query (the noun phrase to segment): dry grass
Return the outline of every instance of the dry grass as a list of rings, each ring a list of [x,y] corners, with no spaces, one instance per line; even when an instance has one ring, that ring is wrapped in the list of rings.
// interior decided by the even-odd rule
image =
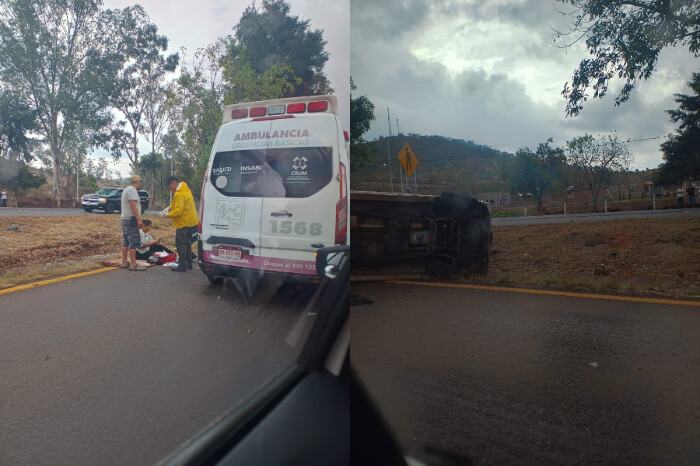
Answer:
[[[700,219],[692,217],[677,219],[633,219],[604,222],[552,224],[520,227],[495,227],[490,269],[487,277],[471,277],[474,281],[535,286],[550,286],[567,289],[635,294],[694,297],[700,295],[700,270],[697,266],[700,260]]]
[[[679,219],[640,219],[605,222],[550,224],[546,225],[494,228],[494,243],[488,276],[473,276],[469,281],[615,293],[692,297],[700,297],[700,242],[700,218],[688,217]],[[84,215],[71,217],[0,217],[0,288],[96,268],[101,260],[120,257],[121,233],[118,215]],[[174,231],[169,220],[156,217],[151,235],[162,238],[166,247],[174,248]],[[11,225],[18,225],[20,232],[7,231]]]
[[[118,215],[94,215],[55,217],[4,217],[0,219],[0,289],[41,279],[89,270],[99,267],[99,261],[109,258],[119,258],[121,249],[121,228]],[[152,218],[154,228],[150,231],[153,238],[161,237],[164,245],[174,250],[175,231],[169,219]],[[13,224],[18,227],[19,231],[8,231]]]

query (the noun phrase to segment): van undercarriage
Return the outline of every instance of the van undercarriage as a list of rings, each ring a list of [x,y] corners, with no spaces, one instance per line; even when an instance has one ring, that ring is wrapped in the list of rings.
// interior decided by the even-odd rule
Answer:
[[[437,196],[366,192],[356,191],[351,193],[351,280],[409,276],[445,276],[472,273],[486,274],[492,238],[490,210],[487,205],[471,197],[452,193],[443,193]]]

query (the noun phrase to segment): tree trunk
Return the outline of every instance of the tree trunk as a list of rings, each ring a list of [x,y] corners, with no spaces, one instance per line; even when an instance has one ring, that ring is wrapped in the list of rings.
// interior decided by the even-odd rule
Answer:
[[[54,113],[51,123],[51,133],[50,137],[52,154],[53,176],[53,185],[52,194],[53,198],[56,202],[56,207],[61,208],[60,172],[60,152],[57,141],[58,135],[57,115]]]
[[[136,127],[133,130],[133,161],[132,174],[135,175],[139,174],[138,171],[139,154],[138,147],[138,132]]]
[[[59,171],[58,167],[58,163],[55,156],[53,159],[53,178],[52,197],[56,203],[56,207],[61,207],[60,195],[60,191],[58,171]]]
[[[591,189],[593,201],[593,212],[598,212],[598,200],[599,194],[594,188],[592,191]]]
[[[154,205],[155,201],[155,179],[156,173],[154,172],[152,173],[151,188],[151,195],[150,193],[151,199],[151,205]]]

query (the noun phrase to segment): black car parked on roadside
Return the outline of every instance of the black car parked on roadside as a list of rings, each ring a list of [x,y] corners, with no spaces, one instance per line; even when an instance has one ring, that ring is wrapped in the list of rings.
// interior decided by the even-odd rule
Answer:
[[[107,213],[110,214],[121,210],[121,196],[124,188],[116,187],[108,187],[100,190],[97,193],[84,195],[81,202],[83,209],[87,212],[91,212],[94,210],[103,210]],[[143,190],[139,190],[141,213],[144,213],[150,204],[150,197],[147,191]]]

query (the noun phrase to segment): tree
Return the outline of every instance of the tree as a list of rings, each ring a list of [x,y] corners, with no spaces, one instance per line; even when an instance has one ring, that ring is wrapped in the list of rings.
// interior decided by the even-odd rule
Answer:
[[[626,142],[621,141],[617,135],[600,136],[597,138],[587,134],[567,142],[566,156],[568,163],[573,166],[576,181],[592,193],[594,212],[598,211],[598,202],[600,190],[608,183],[613,172],[627,170],[633,159]]]
[[[219,62],[225,48],[225,42],[221,40],[205,48],[196,50],[191,63],[183,63],[179,77],[167,104],[171,126],[170,130],[164,137],[163,155],[178,161],[177,174],[188,182],[202,179],[216,135],[220,126],[223,112],[225,94],[221,68]]]
[[[375,120],[374,109],[374,104],[364,95],[354,99],[351,93],[350,100],[350,136],[351,170],[355,170],[363,166],[364,164],[376,151],[372,145],[367,143],[362,136],[370,129],[371,122]],[[351,91],[357,90],[357,88],[351,76]]]
[[[158,34],[157,27],[151,23],[143,8],[139,4],[122,10],[110,12],[112,22],[117,28],[117,34],[123,43],[120,48],[124,50],[126,61],[117,78],[112,104],[123,116],[125,120],[120,120],[112,131],[112,154],[117,161],[124,152],[131,162],[133,173],[137,173],[139,162],[139,151],[138,147],[139,135],[147,132],[145,123],[148,122],[151,133],[158,128],[158,122],[154,112],[164,97],[161,86],[167,72],[173,72],[177,66],[179,58],[177,53],[167,56],[163,54],[168,48],[168,38]]]
[[[263,0],[261,8],[254,4],[246,8],[234,30],[234,37],[228,44],[227,56],[230,61],[237,64],[248,63],[255,76],[261,77],[269,70],[274,70],[273,75],[277,78],[286,78],[287,82],[293,85],[281,97],[316,95],[334,92],[323,70],[329,56],[325,49],[326,42],[323,38],[323,31],[319,29],[310,30],[310,20],[302,20],[290,13],[290,5],[283,0]]]
[[[60,171],[65,181],[65,192],[76,192],[76,196],[75,201],[79,202],[79,195],[72,184],[76,177],[80,172],[81,168],[88,156],[92,141],[90,135],[90,129],[79,126],[67,137],[63,147],[63,156],[59,165]]]
[[[10,91],[2,91],[0,94],[0,157],[8,158],[14,155],[14,158],[21,159],[28,162],[31,158],[31,151],[32,141],[28,134],[36,128],[36,111],[31,109],[19,96]]]
[[[301,78],[294,77],[291,67],[286,65],[275,65],[265,70],[260,74],[256,73],[249,62],[235,58],[230,54],[221,58],[222,76],[224,80],[224,105],[235,103],[258,101],[285,97],[293,93],[295,86],[301,84]]]
[[[37,188],[47,182],[44,177],[33,175],[25,164],[21,161],[0,157],[0,185],[10,190],[15,194],[15,198],[18,205],[20,204],[22,195],[26,190],[30,189]]]
[[[109,164],[104,157],[99,157],[95,175],[99,179],[110,179],[113,173],[109,169]]]
[[[169,114],[167,110],[167,102],[169,97],[172,93],[173,84],[171,82],[168,86],[155,88],[152,98],[147,99],[144,111],[144,122],[141,133],[151,145],[151,153],[159,153],[162,148],[163,142],[163,138],[167,131],[169,124]]]
[[[80,185],[82,193],[95,193],[100,189],[96,179],[94,175],[88,173],[84,174],[84,176],[81,172],[80,179]]]
[[[107,110],[107,96],[116,70],[120,68],[123,58],[110,28],[110,24],[100,10],[101,0],[5,0],[0,5],[0,72],[5,86],[21,98],[23,103],[35,112],[38,133],[50,148],[53,168],[53,196],[60,207],[60,166],[65,144],[77,127],[88,129],[92,143],[97,144],[102,141],[103,131],[112,119]]]
[[[691,80],[688,84],[696,95],[689,95],[675,94],[675,100],[680,107],[676,110],[668,110],[671,120],[676,123],[681,122],[676,135],[671,135],[661,146],[664,160],[656,174],[656,183],[664,185],[679,184],[685,180],[697,180],[700,176],[700,73],[693,73]]]
[[[158,154],[154,153],[150,153],[143,156],[139,162],[140,170],[138,170],[149,174],[151,183],[150,194],[151,198],[155,203],[155,180],[157,176],[157,173],[161,168],[162,170],[163,162],[162,156]]]
[[[665,47],[679,45],[686,47],[695,57],[700,56],[700,1],[691,0],[557,0],[574,8],[569,14],[573,20],[570,32],[556,34],[560,40],[563,36],[575,36],[563,46],[568,46],[585,36],[588,51],[595,58],[582,60],[573,75],[571,85],[566,82],[562,94],[567,100],[566,115],[577,116],[589,96],[587,91],[590,86],[593,90],[593,98],[602,98],[607,92],[609,82],[616,77],[625,80],[625,84],[616,99],[616,106],[626,101],[639,79],[646,80],[653,75],[660,51]]]
[[[510,172],[511,190],[523,193],[531,193],[537,204],[537,209],[541,211],[545,196],[561,192],[563,174],[563,170],[566,160],[564,152],[561,148],[554,148],[549,145],[554,141],[550,138],[544,143],[540,143],[536,152],[532,152],[528,147],[522,148],[517,151],[513,160]]]

